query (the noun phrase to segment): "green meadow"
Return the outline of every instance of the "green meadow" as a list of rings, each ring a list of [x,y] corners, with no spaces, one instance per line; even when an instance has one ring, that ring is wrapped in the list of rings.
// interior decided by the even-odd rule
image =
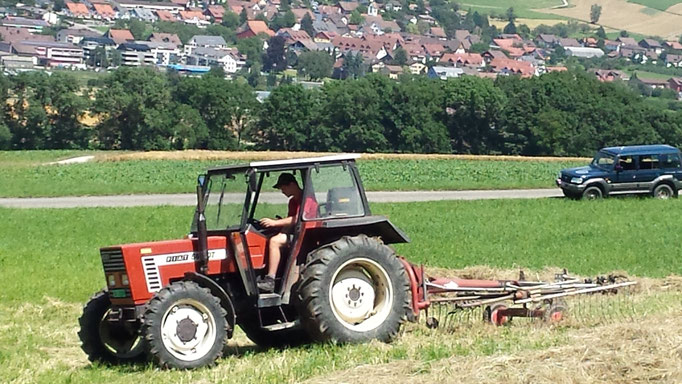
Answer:
[[[369,376],[380,375],[382,367],[399,382],[429,381],[446,382],[453,377],[446,367],[456,363],[466,367],[503,356],[531,356],[571,345],[581,332],[593,332],[582,324],[554,327],[519,324],[497,328],[475,321],[451,335],[432,331],[418,325],[409,325],[403,335],[393,344],[373,343],[361,345],[313,345],[283,350],[259,350],[239,331],[226,349],[226,355],[216,367],[187,372],[165,371],[146,365],[113,367],[90,364],[79,347],[77,322],[83,303],[104,284],[98,247],[122,243],[178,238],[187,233],[193,208],[167,207],[54,209],[0,209],[0,352],[0,383],[121,383],[140,382],[229,383],[234,382],[269,383],[365,381],[353,372],[370,370]],[[373,204],[373,213],[386,215],[412,238],[412,243],[396,246],[397,251],[413,262],[450,269],[476,265],[504,269],[522,268],[531,273],[544,268],[568,268],[569,272],[586,276],[619,270],[638,276],[660,277],[682,274],[682,261],[679,256],[679,200],[662,201],[650,199],[628,198],[590,202],[559,199],[437,202],[401,204]],[[682,291],[673,290],[643,301],[640,313],[670,319],[682,309]]]
[[[54,160],[102,152],[60,151],[0,152],[0,197],[36,197],[135,194],[194,193],[197,175],[211,167],[238,164],[247,161],[227,160],[214,161],[164,160],[98,161],[79,164],[51,165],[46,164]],[[555,187],[554,180],[559,169],[586,164],[586,162],[566,161],[516,161],[445,159],[395,159],[367,160],[359,159],[358,164],[366,190],[457,190],[480,189],[547,188]]]

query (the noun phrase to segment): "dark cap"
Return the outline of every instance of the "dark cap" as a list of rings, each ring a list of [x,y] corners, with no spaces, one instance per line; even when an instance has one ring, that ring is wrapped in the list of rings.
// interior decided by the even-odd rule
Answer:
[[[291,183],[297,183],[297,182],[293,174],[289,173],[283,173],[279,175],[277,182],[273,187],[274,188],[279,188],[284,185],[287,185]]]

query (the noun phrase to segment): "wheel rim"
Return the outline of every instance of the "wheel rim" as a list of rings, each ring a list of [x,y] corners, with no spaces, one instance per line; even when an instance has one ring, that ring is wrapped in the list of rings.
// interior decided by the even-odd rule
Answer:
[[[100,340],[105,349],[114,356],[120,359],[133,358],[142,353],[143,344],[143,340],[137,331],[120,324],[112,323],[107,320],[110,310],[107,310],[100,321],[98,329]]]
[[[656,197],[660,199],[666,199],[670,198],[671,194],[671,192],[668,188],[662,187],[660,188],[659,188],[656,194]]]
[[[601,197],[601,194],[596,190],[588,190],[585,197],[590,200],[597,199]]]
[[[168,309],[164,315],[161,328],[161,337],[164,347],[175,357],[184,361],[195,361],[207,355],[214,345],[216,336],[216,321],[210,310],[202,303],[193,299],[184,299],[176,302]]]
[[[338,268],[331,281],[331,287],[329,297],[332,311],[339,322],[349,329],[359,332],[365,332],[375,329],[383,323],[390,313],[393,304],[394,296],[390,278],[384,268],[374,261],[366,258],[360,258],[348,261]]]

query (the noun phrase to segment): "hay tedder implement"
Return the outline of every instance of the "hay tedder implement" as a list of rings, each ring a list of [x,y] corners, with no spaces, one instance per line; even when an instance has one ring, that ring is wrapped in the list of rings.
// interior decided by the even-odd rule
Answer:
[[[539,319],[549,322],[557,322],[562,320],[568,311],[567,299],[572,296],[585,295],[614,295],[635,285],[635,281],[627,281],[624,276],[601,276],[594,279],[582,279],[569,276],[565,270],[560,274],[556,274],[554,282],[526,281],[523,271],[517,280],[495,280],[428,278],[422,274],[422,284],[418,291],[422,296],[417,306],[424,311],[425,323],[430,328],[449,328],[461,312],[473,309],[483,309],[483,319],[495,325],[504,325],[516,317]],[[621,305],[617,310],[622,310]]]
[[[634,284],[614,276],[583,281],[561,273],[553,282],[527,281],[521,276],[515,280],[488,280],[428,278],[424,269],[396,255],[390,244],[410,242],[407,236],[384,216],[372,215],[353,154],[315,158],[259,162],[210,169],[198,178],[197,204],[190,233],[181,239],[119,245],[100,248],[106,288],[90,297],[79,320],[82,348],[91,361],[119,363],[150,359],[165,368],[191,369],[213,364],[222,355],[225,343],[238,325],[250,340],[261,346],[282,346],[311,341],[362,342],[375,339],[387,342],[395,338],[404,322],[424,319],[429,327],[448,328],[448,323],[469,309],[481,309],[485,319],[499,326],[517,317],[540,318],[558,322],[566,313],[568,296],[609,296]],[[279,220],[287,225],[273,230],[270,220],[257,220],[275,215],[273,203],[287,203],[283,196],[276,202],[265,191],[276,181],[275,186],[290,198],[288,218]],[[286,237],[284,247],[272,239]],[[271,288],[260,287],[258,281],[267,281]]]

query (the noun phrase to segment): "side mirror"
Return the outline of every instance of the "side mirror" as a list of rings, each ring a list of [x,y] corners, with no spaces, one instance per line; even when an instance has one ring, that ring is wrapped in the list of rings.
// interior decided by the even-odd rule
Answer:
[[[622,171],[623,170],[623,166],[619,164],[617,164],[614,166],[614,170],[618,172]]]

